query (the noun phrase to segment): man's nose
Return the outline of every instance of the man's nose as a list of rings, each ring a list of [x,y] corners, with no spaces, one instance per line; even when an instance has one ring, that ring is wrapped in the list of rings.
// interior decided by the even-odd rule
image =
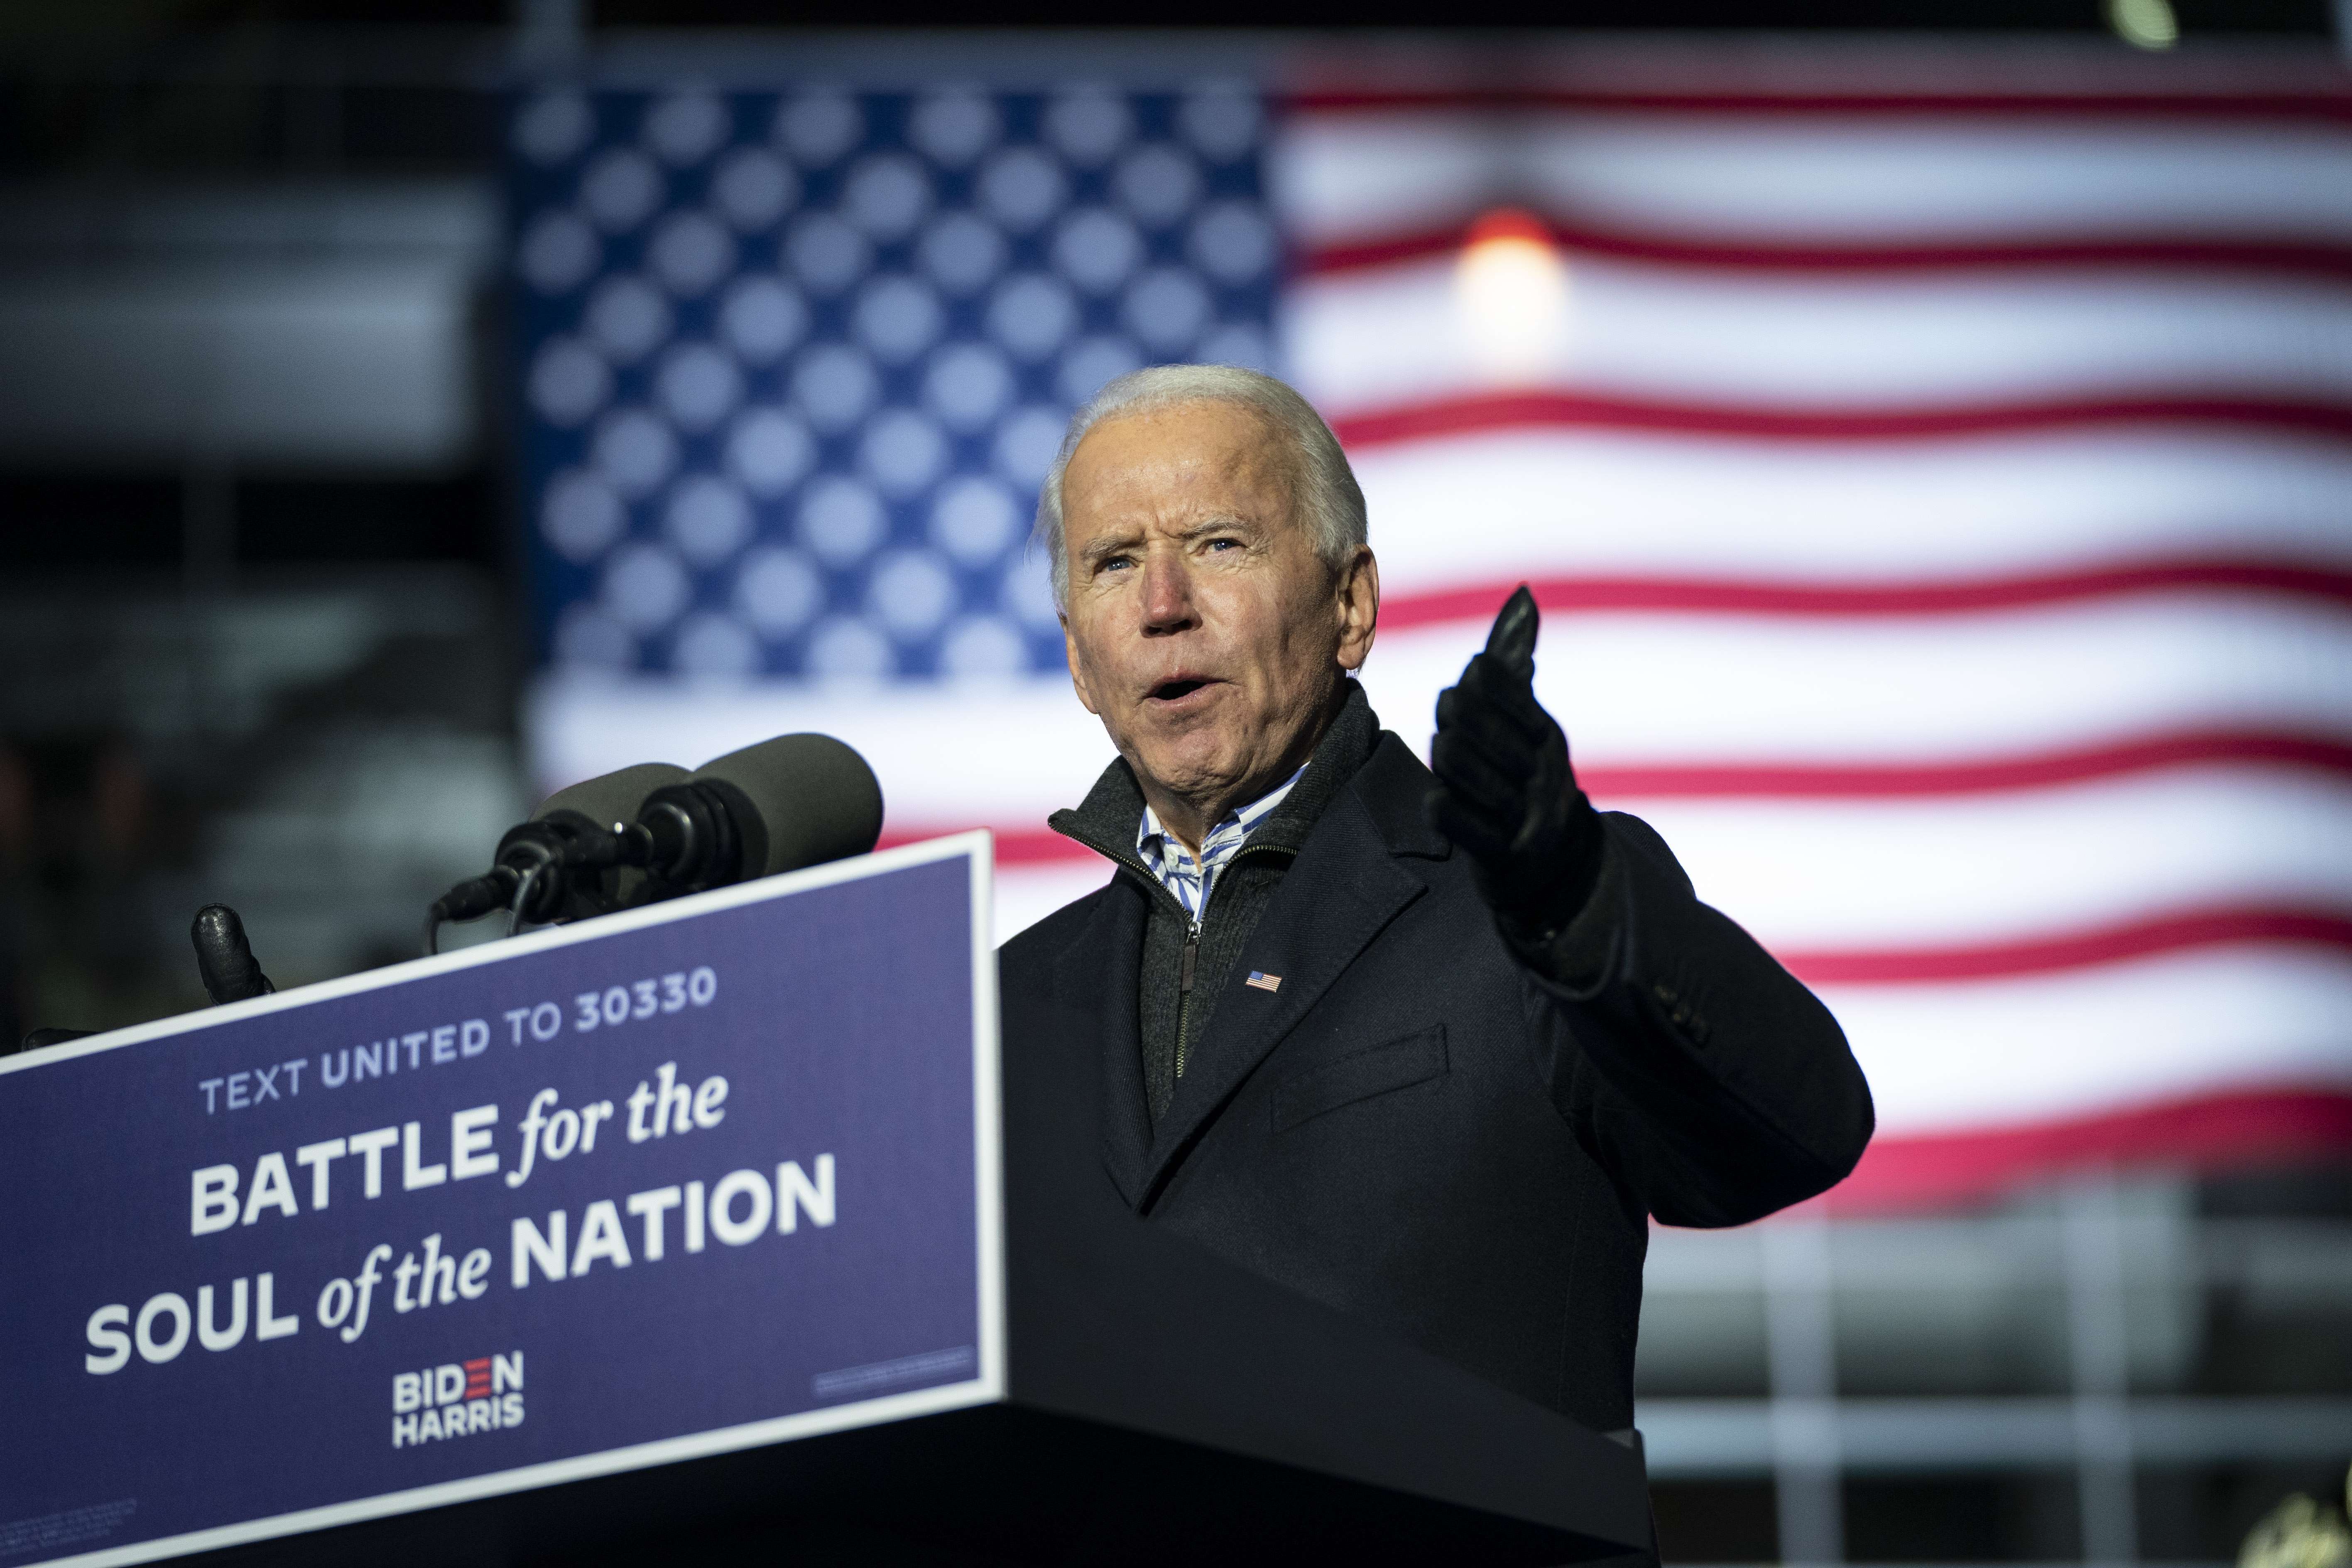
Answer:
[[[1165,635],[1188,629],[1198,623],[1191,595],[1190,572],[1178,552],[1156,551],[1147,554],[1143,569],[1143,629],[1147,635]]]

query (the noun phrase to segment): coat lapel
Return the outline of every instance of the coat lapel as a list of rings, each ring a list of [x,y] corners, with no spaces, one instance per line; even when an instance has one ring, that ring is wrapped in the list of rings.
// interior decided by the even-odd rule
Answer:
[[[1235,963],[1204,1037],[1139,1167],[1135,1185],[1121,1184],[1134,1206],[1147,1209],[1183,1153],[1249,1074],[1329,988],[1375,935],[1426,887],[1399,864],[1357,789],[1351,786],[1332,801],[1285,877]],[[1105,1032],[1134,1079],[1133,1098],[1139,1116],[1142,1107],[1138,1026],[1134,1010],[1138,958],[1130,955],[1123,1033]],[[1245,985],[1251,970],[1281,976],[1279,990],[1270,993]],[[1139,906],[1128,951],[1139,956],[1141,913]]]
[[[1138,1003],[1146,903],[1122,871],[1108,891],[1104,919],[1090,922],[1085,936],[1066,952],[1057,965],[1056,986],[1082,1015],[1093,1017],[1093,1035],[1101,1044],[1101,1156],[1109,1176],[1131,1207],[1139,1202],[1152,1137],[1142,1073]]]

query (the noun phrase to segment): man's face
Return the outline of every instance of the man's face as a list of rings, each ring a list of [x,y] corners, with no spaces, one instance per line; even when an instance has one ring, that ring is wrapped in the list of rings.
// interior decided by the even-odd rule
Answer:
[[[1224,811],[1255,797],[1307,759],[1344,669],[1359,668],[1370,647],[1378,582],[1369,549],[1336,576],[1317,553],[1308,527],[1295,516],[1293,461],[1278,436],[1251,410],[1227,402],[1200,401],[1107,420],[1087,434],[1066,469],[1063,494],[1068,588],[1063,624],[1078,697],[1099,718],[1168,825],[1192,841]]]

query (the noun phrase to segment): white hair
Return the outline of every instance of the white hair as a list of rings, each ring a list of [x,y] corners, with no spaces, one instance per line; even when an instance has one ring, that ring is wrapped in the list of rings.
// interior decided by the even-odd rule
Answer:
[[[1139,369],[1111,381],[1074,415],[1041,489],[1034,538],[1048,552],[1055,605],[1066,606],[1068,570],[1064,532],[1063,480],[1067,465],[1085,435],[1106,418],[1202,401],[1230,403],[1250,410],[1271,426],[1291,453],[1296,465],[1295,515],[1308,527],[1320,557],[1336,574],[1368,539],[1365,499],[1339,442],[1321,416],[1297,391],[1280,380],[1246,368],[1215,364],[1170,364]]]

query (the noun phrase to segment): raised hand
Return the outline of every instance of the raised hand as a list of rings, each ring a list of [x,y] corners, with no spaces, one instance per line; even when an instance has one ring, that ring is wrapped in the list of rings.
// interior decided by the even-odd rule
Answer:
[[[1440,694],[1431,765],[1439,784],[1424,803],[1429,822],[1471,856],[1482,893],[1492,909],[1521,934],[1538,937],[1559,930],[1584,907],[1600,869],[1603,838],[1599,816],[1574,780],[1565,735],[1533,694],[1534,649],[1540,616],[1529,588],[1522,584],[1499,613],[1484,650],[1471,658],[1458,684]]]

